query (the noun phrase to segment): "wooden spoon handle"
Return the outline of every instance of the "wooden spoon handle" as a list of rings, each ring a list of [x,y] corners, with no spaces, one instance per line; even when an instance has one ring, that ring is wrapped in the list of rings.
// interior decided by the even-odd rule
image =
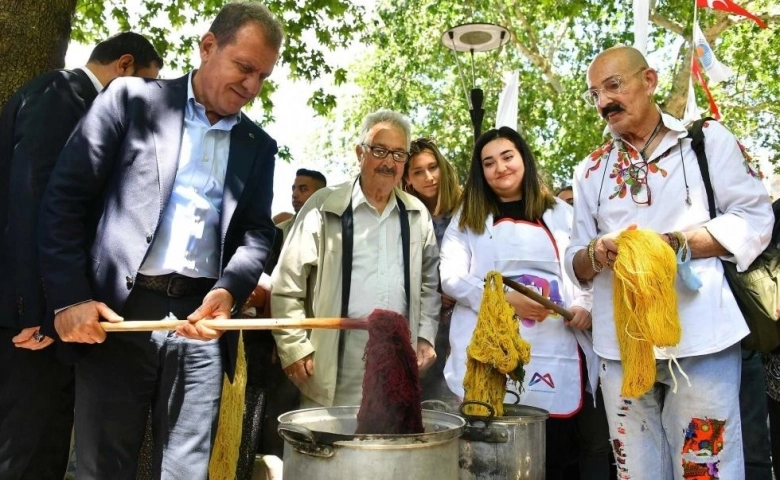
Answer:
[[[568,310],[563,308],[544,297],[533,290],[510,279],[502,276],[504,284],[516,291],[520,293],[562,316],[570,322],[573,318],[573,313]]]
[[[265,330],[288,329],[312,329],[316,328],[331,329],[367,329],[368,323],[366,318],[310,318],[298,319],[272,318],[270,319],[207,319],[202,321],[205,326],[217,330]],[[135,320],[114,323],[108,322],[99,323],[105,332],[139,331],[174,330],[179,326],[188,323],[188,320],[166,319],[160,320]]]

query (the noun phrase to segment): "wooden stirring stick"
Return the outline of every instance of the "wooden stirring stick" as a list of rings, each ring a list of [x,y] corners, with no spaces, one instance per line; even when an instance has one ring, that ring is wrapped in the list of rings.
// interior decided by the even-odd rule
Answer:
[[[502,276],[503,283],[514,290],[535,301],[548,309],[552,310],[570,322],[573,318],[573,313],[554,303],[533,290],[506,277]]]
[[[250,330],[305,329],[323,328],[328,329],[368,329],[368,322],[366,318],[309,318],[299,319],[272,318],[268,319],[207,319],[201,320],[204,326],[216,330]],[[168,319],[160,320],[136,320],[113,323],[109,322],[100,322],[100,326],[107,332],[147,331],[164,330],[174,330],[179,326],[190,322],[186,320]]]

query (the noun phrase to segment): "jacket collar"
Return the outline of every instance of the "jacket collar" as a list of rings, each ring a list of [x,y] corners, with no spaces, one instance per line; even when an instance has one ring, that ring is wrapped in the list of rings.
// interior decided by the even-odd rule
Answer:
[[[186,102],[188,74],[177,79],[165,82],[156,82],[161,90],[150,89],[148,101],[152,111],[150,116],[158,126],[164,125],[164,128],[155,128],[153,133],[155,146],[159,179],[159,186],[163,203],[167,202],[171,195],[177,169],[184,123],[184,106]]]
[[[77,68],[71,71],[75,74],[78,81],[75,85],[77,90],[77,95],[83,99],[87,107],[89,107],[96,97],[99,91],[87,73],[83,69]]]
[[[83,73],[88,78],[95,89],[97,93],[100,93],[105,87],[100,81],[94,73],[86,66],[80,67],[74,70]]]

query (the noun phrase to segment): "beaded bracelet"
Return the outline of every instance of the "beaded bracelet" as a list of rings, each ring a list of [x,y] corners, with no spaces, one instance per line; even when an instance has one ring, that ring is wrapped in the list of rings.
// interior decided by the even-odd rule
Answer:
[[[676,252],[678,252],[680,247],[679,241],[675,234],[673,233],[664,233],[664,237],[665,236],[670,247]]]
[[[598,237],[590,241],[588,245],[587,250],[588,256],[591,262],[592,269],[597,273],[601,272],[603,269],[603,265],[598,262],[595,257],[595,247]]]
[[[678,231],[664,233],[671,248],[677,253],[683,248],[683,255],[687,254],[687,238],[683,233]]]
[[[677,231],[672,233],[677,239],[679,245],[682,252],[682,258],[685,258],[688,254],[688,244],[687,237],[681,232]]]

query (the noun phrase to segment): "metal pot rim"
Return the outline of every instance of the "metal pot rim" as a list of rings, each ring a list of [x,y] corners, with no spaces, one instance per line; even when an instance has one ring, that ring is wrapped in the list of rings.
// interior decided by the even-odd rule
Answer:
[[[448,440],[462,434],[466,421],[458,415],[432,410],[423,410],[423,421],[427,428],[432,425],[433,430],[417,434],[363,434],[357,435],[351,432],[335,432],[318,428],[312,424],[322,423],[345,422],[354,423],[356,419],[359,408],[354,406],[346,407],[321,407],[296,410],[281,415],[277,418],[282,425],[290,423],[305,427],[312,431],[315,435],[330,438],[327,443],[356,446],[377,447],[386,444],[399,447],[405,443],[430,443]]]
[[[522,424],[535,423],[549,418],[549,412],[540,408],[516,403],[512,404],[504,403],[504,415],[500,416],[493,415],[493,409],[488,405],[482,402],[464,402],[467,403],[479,404],[488,408],[490,414],[485,416],[464,414],[462,408],[464,404],[459,404],[455,406],[444,402],[427,400],[427,404],[437,411],[449,413],[455,410],[458,415],[466,420],[468,426],[472,426],[476,423],[493,424],[491,423]],[[506,412],[518,412],[507,416]]]

